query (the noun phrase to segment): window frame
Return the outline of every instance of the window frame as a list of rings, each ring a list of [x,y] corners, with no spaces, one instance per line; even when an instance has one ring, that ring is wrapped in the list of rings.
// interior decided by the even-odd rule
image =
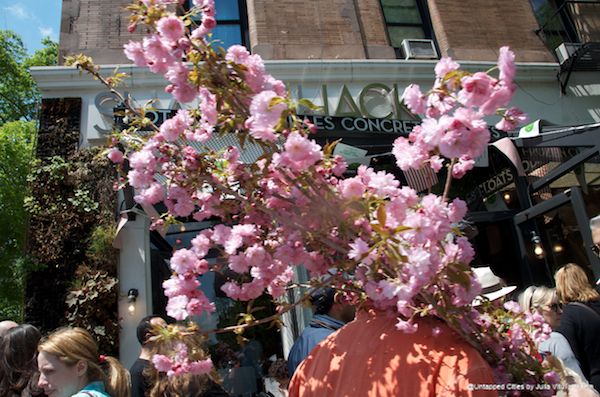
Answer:
[[[427,4],[421,0],[414,0],[417,7],[417,10],[421,19],[421,23],[411,23],[389,22],[386,20],[383,2],[380,0],[379,2],[381,13],[385,26],[386,32],[386,36],[390,45],[394,48],[397,58],[403,59],[402,48],[393,46],[389,26],[402,27],[417,27],[422,29],[424,37],[424,39],[432,40],[438,54],[441,54],[436,40]],[[410,37],[406,37],[406,39],[411,39]]]
[[[246,0],[237,0],[238,10],[239,19],[219,19],[218,12],[216,16],[217,26],[238,26],[240,31],[241,43],[232,43],[235,44],[239,44],[249,49],[250,40],[249,39],[249,31],[247,9]],[[186,0],[183,7],[186,12],[190,10],[192,6],[192,0]],[[193,19],[199,21],[199,16]]]

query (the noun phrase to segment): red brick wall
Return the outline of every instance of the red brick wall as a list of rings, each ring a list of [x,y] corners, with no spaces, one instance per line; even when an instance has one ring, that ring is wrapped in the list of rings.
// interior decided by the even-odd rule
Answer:
[[[510,46],[516,53],[517,61],[528,62],[554,62],[553,57],[535,33],[538,25],[529,1],[525,0],[500,1],[495,0],[429,0],[428,4],[436,38],[442,55],[451,57],[458,60],[496,60],[498,48],[504,45]]]
[[[248,8],[251,46],[253,51],[258,53],[267,59],[356,59],[365,58],[364,49],[361,36],[361,31],[354,5],[354,0],[306,0],[301,2],[294,0],[248,0]]]
[[[63,0],[62,12],[59,54],[61,64],[64,56],[73,54],[82,53],[93,57],[95,62],[99,64],[130,63],[122,53],[122,46],[130,40],[138,40],[142,37],[140,33],[132,34],[126,30],[129,23],[129,14],[124,8],[132,2],[128,0]]]
[[[389,46],[387,34],[379,0],[247,0],[248,17],[251,50],[267,59],[395,59],[394,50]],[[499,1],[495,0],[421,0],[428,3],[435,34],[442,55],[448,55],[459,60],[495,60],[499,46],[508,45],[516,51],[518,61],[532,61],[536,62],[553,61],[552,56],[534,32],[538,25],[528,0]],[[128,16],[124,8],[131,0],[63,0],[63,10],[60,43],[60,56],[82,52],[92,56],[97,63],[129,63],[122,53],[122,45],[132,39],[140,39],[140,35],[127,33]]]

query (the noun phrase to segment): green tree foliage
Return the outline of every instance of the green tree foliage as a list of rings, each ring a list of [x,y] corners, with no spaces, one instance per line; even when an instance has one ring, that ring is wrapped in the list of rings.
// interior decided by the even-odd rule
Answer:
[[[47,37],[42,42],[45,47],[28,56],[20,36],[11,31],[0,30],[0,254],[0,319],[10,318],[20,321],[23,311],[23,296],[25,278],[32,265],[24,253],[28,214],[24,207],[24,199],[29,195],[28,180],[33,165],[36,130],[35,120],[39,94],[29,71],[30,66],[47,66],[57,64],[58,44]]]
[[[0,318],[7,318],[20,319],[22,310],[23,289],[24,277],[28,262],[22,256],[27,227],[27,213],[23,206],[24,200],[28,193],[28,177],[31,169],[34,156],[35,126],[34,122],[13,121],[0,125],[0,226],[0,280]]]
[[[58,61],[58,43],[53,41],[50,37],[45,37],[47,38],[43,38],[41,42],[44,46],[42,49],[36,50],[34,54],[25,60],[24,65],[27,69],[33,66],[50,66],[57,65]]]
[[[21,120],[32,120],[36,118],[36,111],[39,95],[34,81],[29,73],[29,67],[34,66],[48,66],[57,64],[58,52],[58,44],[49,38],[43,39],[44,48],[35,52],[32,56],[28,57],[23,43],[20,37],[12,31],[0,30],[0,125],[10,121]]]

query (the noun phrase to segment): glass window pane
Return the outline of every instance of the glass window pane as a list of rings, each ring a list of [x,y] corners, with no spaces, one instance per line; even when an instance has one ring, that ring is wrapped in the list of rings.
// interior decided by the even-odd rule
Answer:
[[[241,30],[239,25],[218,25],[212,31],[213,35],[213,39],[218,41],[220,45],[227,49],[230,45],[238,44],[242,44]]]
[[[419,10],[415,0],[382,0],[383,10],[386,22],[389,23],[412,23],[421,24],[422,22]]]
[[[240,14],[238,4],[238,0],[215,0],[216,10],[216,14],[217,20],[240,20]]]
[[[397,26],[388,26],[388,31],[392,47],[398,48],[402,46],[401,45],[402,40],[407,39],[421,39],[426,38],[423,29],[419,27]]]

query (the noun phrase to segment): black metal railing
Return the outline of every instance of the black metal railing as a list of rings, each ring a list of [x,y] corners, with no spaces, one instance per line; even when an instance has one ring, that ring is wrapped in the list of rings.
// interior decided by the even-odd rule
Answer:
[[[559,7],[553,9],[551,8],[539,9],[537,13],[538,19],[542,25],[536,32],[543,41],[548,49],[560,61],[555,51],[562,43],[573,43],[577,44],[600,43],[600,1],[568,0],[562,2]],[[572,46],[567,49],[571,51],[576,50],[579,46]]]

